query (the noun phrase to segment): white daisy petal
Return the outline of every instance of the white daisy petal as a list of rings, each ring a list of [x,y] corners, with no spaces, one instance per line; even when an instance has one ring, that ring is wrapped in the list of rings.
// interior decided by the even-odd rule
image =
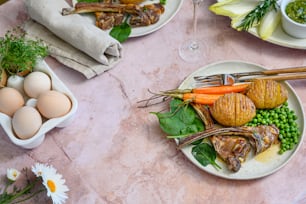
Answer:
[[[35,163],[33,167],[32,165],[32,171],[37,177],[41,177],[43,173],[46,166],[43,164],[39,163]]]
[[[16,181],[18,178],[20,174],[20,171],[17,170],[13,168],[8,168],[7,171],[7,178],[11,181]]]
[[[48,168],[45,168],[43,174],[42,173],[43,184],[46,188],[47,190],[47,194],[52,200],[54,204],[60,204],[65,203],[65,202],[68,197],[66,193],[66,192],[70,190],[68,188],[65,184],[65,180],[63,178],[62,180],[62,175],[58,174],[54,168],[49,166]]]
[[[32,167],[32,172],[38,177],[42,177],[44,173],[44,172],[48,171],[49,172],[53,172],[51,173],[56,174],[56,169],[54,167],[39,163],[37,163],[33,166]]]

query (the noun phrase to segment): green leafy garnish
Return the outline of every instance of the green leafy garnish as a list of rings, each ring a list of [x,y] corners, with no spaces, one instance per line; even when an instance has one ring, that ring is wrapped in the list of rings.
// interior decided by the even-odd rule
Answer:
[[[160,0],[160,4],[165,5],[166,5],[167,0]]]
[[[185,137],[191,134],[199,132],[204,130],[205,128],[203,123],[194,109],[189,104],[185,104],[182,100],[178,99],[173,99],[170,103],[170,111],[163,113],[155,112],[151,112],[158,117],[160,126],[163,131],[169,135],[168,138],[175,138],[177,139]],[[196,145],[192,149],[192,154],[195,158],[197,160],[204,166],[210,164],[217,168],[221,169],[221,167],[217,165],[215,161],[216,157],[216,153],[213,147],[207,143],[202,143],[202,139],[193,143],[192,145]]]
[[[126,22],[128,21],[126,21],[121,24],[117,26],[114,26],[110,32],[110,35],[114,38],[116,39],[121,43],[127,40],[131,32],[131,26]]]
[[[173,99],[170,103],[170,112],[161,113],[157,112],[151,112],[154,114],[158,117],[160,126],[163,131],[169,135],[174,136],[180,137],[181,136],[185,136],[189,135],[193,133],[199,132],[204,130],[204,126],[201,120],[198,116],[194,109],[189,105],[185,105],[181,100],[177,99]]]
[[[237,27],[238,30],[243,30],[248,31],[249,29],[250,28],[257,24],[259,24],[261,20],[267,13],[273,9],[276,11],[277,9],[277,0],[262,0],[264,1],[260,1],[260,3],[251,11],[243,18],[241,22]]]
[[[192,148],[192,154],[197,161],[204,166],[206,166],[210,164],[214,166],[217,169],[221,169],[221,167],[215,162],[216,158],[217,157],[216,152],[214,149],[210,144],[206,143],[200,143]]]
[[[14,30],[12,31],[8,31],[5,36],[0,38],[0,63],[1,71],[4,70],[10,75],[13,75],[25,71],[32,71],[35,64],[38,58],[42,58],[48,55],[47,47],[43,45],[41,41],[29,40],[25,38],[25,33],[21,33],[21,31]]]

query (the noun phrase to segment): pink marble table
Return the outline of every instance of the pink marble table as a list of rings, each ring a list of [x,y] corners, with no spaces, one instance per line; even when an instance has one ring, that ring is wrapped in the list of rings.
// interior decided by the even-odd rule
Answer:
[[[158,126],[157,119],[148,112],[161,110],[161,106],[139,109],[136,102],[149,96],[147,89],[155,91],[175,88],[190,73],[202,66],[222,60],[241,60],[260,64],[271,69],[275,68],[306,65],[306,51],[282,47],[261,40],[249,34],[231,29],[229,18],[216,16],[206,8],[216,1],[207,0],[201,8],[198,28],[199,38],[207,43],[209,50],[201,62],[192,64],[184,62],[178,55],[178,45],[191,34],[191,2],[186,0],[175,17],[163,28],[149,35],[130,39],[123,44],[123,61],[109,71],[88,81],[80,74],[62,65],[49,56],[46,61],[54,71],[74,94],[79,102],[79,108],[73,121],[67,128],[55,129],[48,133],[43,144],[33,150],[25,150],[11,143],[2,129],[0,131],[0,174],[5,174],[7,168],[12,167],[19,169],[30,166],[36,162],[51,164],[63,175],[70,189],[68,204],[101,203],[153,204],[162,203],[192,204],[197,203],[215,204],[219,203],[234,204],[252,203],[257,204],[306,204],[306,161],[303,157],[306,153],[305,142],[293,159],[284,167],[272,175],[256,180],[239,181],[222,179],[211,175],[197,168],[178,150],[173,140],[167,140]],[[22,0],[11,0],[0,6],[0,36],[13,27],[22,23],[27,17]],[[304,110],[306,105],[306,96],[304,92],[306,85],[306,80],[290,82],[303,102]],[[51,203],[44,194],[34,199],[28,203]]]

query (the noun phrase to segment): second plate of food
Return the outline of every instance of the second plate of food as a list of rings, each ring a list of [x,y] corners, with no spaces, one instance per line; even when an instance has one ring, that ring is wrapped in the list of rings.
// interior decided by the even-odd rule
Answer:
[[[158,30],[164,26],[175,16],[182,6],[183,0],[174,0],[170,1],[166,1],[165,5],[164,6],[164,12],[156,23],[146,26],[133,27],[131,33],[129,37],[136,37],[143,36],[149,34]],[[139,5],[141,6],[145,5],[150,4],[160,3],[160,0],[145,0]],[[95,23],[95,19],[94,15],[82,15],[85,17],[89,19],[91,23]],[[78,0],[71,0],[74,6],[77,2],[78,4]],[[119,0],[113,0],[114,3],[119,3]],[[84,0],[82,0],[83,3]],[[106,31],[109,32],[109,31],[110,30]]]
[[[301,134],[297,145],[291,150],[287,151],[282,154],[279,154],[279,145],[274,145],[267,150],[255,156],[251,151],[246,159],[246,161],[242,163],[240,170],[236,172],[229,171],[226,165],[221,159],[217,158],[216,162],[222,169],[217,169],[211,165],[203,166],[196,160],[192,154],[192,144],[182,149],[184,154],[190,161],[201,169],[216,176],[228,179],[243,180],[260,178],[271,174],[277,171],[288,163],[292,157],[296,154],[302,143],[304,135],[304,128],[305,118],[303,112],[303,108],[300,100],[293,88],[286,82],[280,82],[288,91],[288,105],[290,109],[294,111],[297,116],[296,122]],[[195,83],[194,76],[230,73],[239,72],[244,72],[265,70],[265,68],[259,65],[241,61],[223,61],[208,65],[197,70],[191,74],[183,81],[179,87],[181,89],[186,89],[193,88]]]

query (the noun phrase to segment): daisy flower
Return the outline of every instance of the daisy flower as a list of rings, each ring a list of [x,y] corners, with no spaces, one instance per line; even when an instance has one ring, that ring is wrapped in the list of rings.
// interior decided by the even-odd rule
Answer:
[[[48,166],[44,164],[39,163],[35,163],[33,167],[32,165],[32,172],[38,177],[42,177],[44,172],[49,171],[54,171],[52,172],[56,173],[56,169],[51,166]]]
[[[17,170],[13,168],[8,168],[7,171],[7,178],[11,181],[13,182],[17,180],[20,174],[20,171]]]
[[[32,168],[33,173],[38,177],[41,177],[43,182],[42,182],[45,187],[47,190],[47,196],[51,197],[53,204],[60,204],[65,203],[65,201],[68,197],[65,192],[69,191],[68,187],[65,184],[65,180],[61,177],[63,176],[59,174],[55,171],[57,170],[51,166],[49,166],[42,164],[36,163]]]

